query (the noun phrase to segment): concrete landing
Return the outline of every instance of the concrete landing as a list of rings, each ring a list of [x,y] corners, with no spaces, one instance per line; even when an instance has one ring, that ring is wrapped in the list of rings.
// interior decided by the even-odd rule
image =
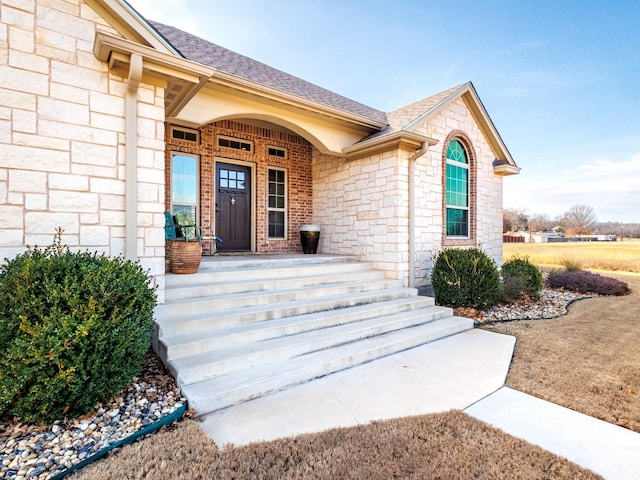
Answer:
[[[372,421],[465,408],[499,389],[504,383],[511,359],[515,342],[514,337],[474,329],[343,371],[279,392],[207,415],[200,425],[219,447],[227,444],[242,445],[261,440],[268,440],[329,429],[368,423]]]

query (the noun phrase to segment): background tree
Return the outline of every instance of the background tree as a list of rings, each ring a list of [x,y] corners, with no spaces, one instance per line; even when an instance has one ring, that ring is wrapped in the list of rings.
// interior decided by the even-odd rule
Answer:
[[[528,221],[528,217],[523,210],[509,209],[503,209],[503,233],[521,231],[527,229]]]
[[[544,232],[549,231],[553,228],[554,224],[547,215],[543,214],[536,214],[529,217],[529,228],[531,232]]]
[[[572,206],[571,206],[563,216],[561,222],[564,230],[567,235],[589,235],[596,220],[596,215],[593,207],[585,204],[577,204]]]

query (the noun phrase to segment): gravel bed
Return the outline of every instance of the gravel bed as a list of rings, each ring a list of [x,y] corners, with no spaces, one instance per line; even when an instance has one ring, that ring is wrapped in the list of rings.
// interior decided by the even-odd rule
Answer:
[[[186,402],[173,378],[167,373],[155,355],[148,352],[140,377],[135,377],[131,385],[120,392],[107,404],[98,404],[95,410],[79,418],[57,421],[48,426],[16,423],[9,419],[0,419],[0,479],[48,479],[77,464],[98,451],[109,446],[175,411]]]
[[[586,298],[591,298],[597,296],[596,294],[585,294],[559,289],[555,289],[543,288],[537,301],[532,299],[519,301],[511,304],[500,304],[485,311],[480,311],[472,309],[456,309],[456,314],[462,316],[472,318],[478,323],[482,324],[496,322],[519,320],[526,320],[549,319],[558,317],[567,313],[568,306],[575,301]]]

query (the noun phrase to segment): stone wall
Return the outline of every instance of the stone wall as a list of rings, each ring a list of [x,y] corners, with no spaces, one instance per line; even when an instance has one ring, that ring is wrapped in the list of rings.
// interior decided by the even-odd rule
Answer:
[[[416,277],[417,283],[429,278],[432,266],[432,255],[444,246],[467,246],[478,245],[500,265],[502,258],[502,177],[493,173],[493,162],[496,157],[463,100],[460,98],[453,102],[444,110],[429,117],[428,121],[417,128],[416,132],[436,139],[440,142],[428,150],[427,154],[417,160],[416,169],[418,177],[416,181],[418,201],[416,243]],[[475,170],[470,195],[472,213],[470,238],[466,240],[446,239],[444,223],[445,213],[443,192],[444,164],[447,142],[452,132],[461,132],[471,145],[473,159],[472,166]]]
[[[408,178],[407,173],[408,153],[395,150],[360,159],[350,160],[324,155],[314,149],[313,168],[314,189],[313,194],[314,222],[321,226],[320,251],[326,253],[355,255],[374,263],[375,268],[387,271],[389,277],[398,279],[406,277],[408,254],[407,234],[408,230]]]
[[[444,246],[470,246],[479,244],[499,264],[502,260],[502,177],[493,174],[493,161],[495,157],[473,117],[462,99],[457,99],[445,110],[430,117],[415,129],[417,133],[436,139],[438,143],[415,161],[415,258],[414,285],[419,287],[430,283],[433,256]],[[365,158],[353,160],[328,156],[314,150],[313,169],[314,191],[314,222],[321,225],[320,251],[329,253],[358,255],[364,260],[373,262],[376,268],[386,270],[389,277],[401,279],[408,285],[408,256],[409,206],[408,179],[410,152],[395,150]],[[453,132],[462,133],[471,145],[474,171],[470,197],[472,204],[471,233],[468,240],[446,238],[443,220],[445,215],[443,190],[444,162],[447,140]]]
[[[124,102],[126,79],[110,74],[106,65],[95,58],[93,48],[96,29],[118,34],[81,0],[51,1],[3,0],[0,9],[0,169],[0,258],[12,257],[24,250],[26,245],[49,245],[57,226],[64,228],[63,242],[75,249],[98,251],[114,256],[125,253],[125,173]],[[142,84],[138,93],[138,254],[142,263],[161,284],[164,271],[164,236],[163,232],[164,190],[164,88]]]

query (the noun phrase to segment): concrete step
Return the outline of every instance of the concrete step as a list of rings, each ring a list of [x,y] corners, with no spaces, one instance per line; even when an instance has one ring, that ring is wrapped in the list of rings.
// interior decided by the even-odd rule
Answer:
[[[197,274],[191,275],[167,274],[165,278],[165,286],[167,290],[192,285],[224,283],[229,280],[229,272],[233,272],[233,281],[264,280],[295,276],[327,275],[334,273],[348,273],[374,271],[370,263],[350,261],[327,261],[322,263],[316,262],[312,263],[304,262],[292,264],[267,262],[266,264],[258,264],[254,262],[246,266],[239,265],[235,268],[229,268],[235,264],[219,262],[207,268],[200,268]]]
[[[343,324],[367,318],[371,318],[428,308],[434,305],[434,298],[426,297],[412,296],[332,310],[327,310],[257,322],[233,324],[221,326],[213,319],[209,330],[195,331],[185,328],[188,332],[180,335],[168,336],[163,336],[160,347],[163,351],[161,356],[169,361],[188,356],[252,342],[258,342],[270,339]]]
[[[248,268],[258,267],[303,266],[310,266],[316,264],[335,264],[359,262],[359,257],[350,255],[337,255],[327,254],[305,255],[296,254],[248,255],[218,255],[211,257],[204,257],[198,272],[209,270],[224,270],[226,269],[236,271]]]
[[[290,358],[278,360],[229,374],[212,378],[196,383],[183,385],[182,390],[189,401],[189,405],[201,415],[252,399],[344,369],[398,352],[472,328],[474,321],[461,317],[450,317],[422,324],[313,352]]]
[[[166,303],[157,307],[154,348],[177,379],[192,408],[202,414],[385,356],[473,327],[473,321],[452,316],[451,309],[434,305],[434,298],[417,296],[417,289],[403,287],[400,281],[386,279],[384,273],[374,270],[371,264],[358,262],[355,257],[323,255],[255,255],[243,257],[217,257],[205,260],[197,275],[166,275]]]
[[[206,281],[184,285],[174,286],[165,290],[165,301],[170,302],[193,298],[205,297],[215,295],[224,295],[272,290],[277,288],[278,290],[299,287],[308,287],[342,283],[369,282],[375,280],[382,280],[386,278],[384,272],[361,268],[327,272],[310,272],[298,273],[292,269],[278,268],[278,272],[264,271],[264,278],[247,278],[243,275],[233,273],[233,279],[225,278],[228,276],[217,272],[215,281]]]
[[[284,288],[280,289],[275,284],[273,289],[265,291],[236,293],[219,295],[213,294],[201,297],[176,300],[166,303],[156,310],[157,319],[179,315],[180,316],[260,305],[267,305],[284,302],[319,299],[341,294],[355,294],[386,289],[401,288],[402,283],[397,280],[374,278],[367,281],[344,282],[315,286],[316,285]]]
[[[226,309],[218,308],[210,310],[205,309],[195,314],[172,310],[171,314],[166,314],[166,305],[156,306],[156,335],[160,339],[192,333],[201,333],[214,327],[221,327],[246,323],[252,323],[281,318],[339,309],[349,307],[417,296],[417,290],[395,286],[397,287],[351,293],[341,293],[320,297],[281,301]]]
[[[446,307],[434,307],[361,320],[261,341],[237,345],[176,359],[169,363],[170,369],[177,379],[179,385],[195,383],[214,377],[252,368],[257,365],[278,361],[325,349],[429,322],[451,316],[452,311]]]

